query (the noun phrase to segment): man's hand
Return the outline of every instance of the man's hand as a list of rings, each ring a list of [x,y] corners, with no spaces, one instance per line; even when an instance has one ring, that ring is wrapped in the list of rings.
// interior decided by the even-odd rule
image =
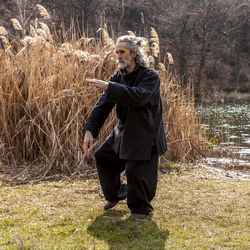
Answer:
[[[92,86],[105,90],[109,89],[108,88],[109,83],[108,82],[96,79],[86,79],[86,82],[91,83]]]
[[[83,148],[86,155],[87,157],[89,153],[89,148],[90,150],[93,146],[93,137],[91,131],[87,130],[86,130],[84,138],[84,143]]]

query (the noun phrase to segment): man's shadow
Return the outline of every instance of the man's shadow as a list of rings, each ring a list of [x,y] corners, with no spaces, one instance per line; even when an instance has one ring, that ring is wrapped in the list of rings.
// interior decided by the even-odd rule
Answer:
[[[109,249],[161,249],[165,249],[165,243],[167,239],[169,234],[169,230],[159,230],[155,222],[153,221],[151,216],[149,215],[143,220],[135,220],[131,218],[128,214],[128,212],[116,210],[110,210],[105,212],[100,216],[95,219],[87,229],[89,233],[93,236],[106,241],[109,246]]]

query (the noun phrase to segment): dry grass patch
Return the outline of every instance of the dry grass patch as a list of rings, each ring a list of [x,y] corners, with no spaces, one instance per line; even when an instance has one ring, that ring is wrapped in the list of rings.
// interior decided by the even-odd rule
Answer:
[[[63,249],[158,249],[205,249],[210,248],[249,249],[249,201],[250,191],[248,181],[225,180],[195,176],[187,172],[180,171],[179,174],[160,175],[157,194],[153,202],[154,213],[144,221],[133,221],[124,201],[111,211],[104,212],[102,208],[104,202],[98,180],[81,180],[69,182],[51,182],[34,185],[25,185],[12,187],[0,186],[0,249],[11,249],[19,247],[50,249],[58,248]]]

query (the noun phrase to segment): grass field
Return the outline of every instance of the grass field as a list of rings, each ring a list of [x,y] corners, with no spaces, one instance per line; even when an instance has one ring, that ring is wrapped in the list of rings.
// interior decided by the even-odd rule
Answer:
[[[159,176],[157,195],[153,201],[154,212],[143,221],[136,221],[130,218],[130,214],[125,202],[122,202],[112,210],[104,212],[102,208],[104,202],[99,184],[97,179],[45,182],[33,185],[8,186],[4,185],[0,186],[0,249],[250,249],[250,212],[249,208],[250,192],[249,181],[241,181],[229,179],[221,179],[209,176],[205,173],[197,175],[189,171],[179,171],[172,174]]]

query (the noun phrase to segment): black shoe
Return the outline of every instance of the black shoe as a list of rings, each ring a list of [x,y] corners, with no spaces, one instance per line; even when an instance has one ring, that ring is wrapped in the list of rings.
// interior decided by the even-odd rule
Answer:
[[[142,220],[148,215],[146,214],[132,213],[131,217],[133,218],[131,219]]]
[[[107,210],[112,208],[116,205],[117,205],[119,201],[112,201],[114,202],[107,201],[104,206],[104,210]]]

